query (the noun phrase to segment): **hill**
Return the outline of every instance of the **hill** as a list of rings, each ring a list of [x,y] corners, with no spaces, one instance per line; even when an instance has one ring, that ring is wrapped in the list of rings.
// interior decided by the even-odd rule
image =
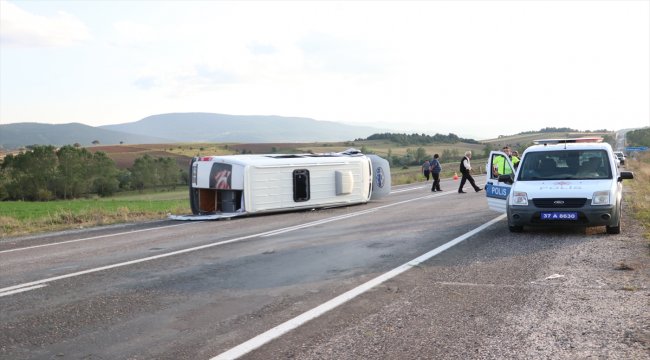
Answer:
[[[363,126],[355,126],[329,121],[320,121],[309,118],[295,117],[244,115],[231,115],[211,113],[170,113],[150,116],[136,122],[114,125],[106,125],[99,128],[135,134],[165,138],[178,142],[246,142],[253,143],[286,142],[344,141],[356,138],[364,138],[374,133],[384,131],[380,129]]]
[[[130,143],[145,144],[169,142],[169,140],[145,135],[137,135],[106,129],[98,128],[78,123],[60,124],[24,123],[17,123],[13,124],[0,125],[0,147],[7,149],[15,149],[34,144],[59,146],[78,143],[84,146],[90,146],[95,140],[102,144],[109,144]]]

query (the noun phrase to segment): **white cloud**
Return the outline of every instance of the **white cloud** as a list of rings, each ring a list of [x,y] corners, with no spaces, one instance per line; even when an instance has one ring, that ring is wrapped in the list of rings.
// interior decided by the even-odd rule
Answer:
[[[115,32],[115,39],[113,43],[118,46],[137,46],[145,44],[148,44],[157,39],[156,31],[151,27],[147,25],[130,21],[120,21],[113,24],[113,28]]]
[[[54,16],[47,17],[30,13],[7,1],[2,0],[0,3],[0,42],[3,46],[12,47],[69,47],[83,42],[90,39],[91,35],[83,22],[73,15],[60,11]]]

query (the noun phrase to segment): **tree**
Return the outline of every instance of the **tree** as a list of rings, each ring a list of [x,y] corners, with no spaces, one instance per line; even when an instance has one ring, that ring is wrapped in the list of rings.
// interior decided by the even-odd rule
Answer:
[[[131,174],[130,180],[132,188],[139,190],[161,186],[174,188],[179,183],[180,177],[179,168],[174,160],[170,157],[164,158],[157,158],[155,159],[148,155],[145,155],[136,159],[133,166],[130,170]]]
[[[101,196],[109,196],[114,194],[119,188],[119,182],[118,178],[119,172],[113,160],[108,157],[104,152],[97,152],[93,154],[90,173],[93,175],[90,178],[92,190],[94,192]]]
[[[160,185],[167,187],[175,188],[179,181],[179,169],[177,165],[173,159],[169,157],[165,158],[160,158],[156,161],[156,165],[158,169],[158,173],[160,177]]]
[[[156,171],[153,158],[147,154],[135,160],[133,166],[130,170],[131,174],[131,185],[134,189],[141,190],[156,186],[158,182],[158,175]]]
[[[419,164],[423,162],[424,160],[429,158],[429,156],[426,152],[426,150],[422,147],[418,147],[416,150],[415,157],[415,161]]]
[[[639,129],[632,131],[626,132],[626,142],[631,146],[650,146],[650,128],[642,128],[644,129]]]
[[[459,159],[459,162],[461,156],[458,150],[456,149],[444,149],[442,154],[442,158],[447,160],[447,161],[455,159]]]
[[[60,148],[56,153],[58,158],[57,175],[55,183],[56,194],[64,199],[75,198],[88,193],[90,189],[88,167],[93,156],[84,148],[79,149],[69,145]]]
[[[118,188],[118,172],[113,161],[100,151],[94,154],[83,148],[77,148],[73,145],[66,145],[57,150],[51,146],[34,146],[32,150],[15,156],[11,155],[7,156],[0,167],[2,177],[0,181],[0,199],[27,200],[49,200],[55,198],[69,199],[87,195],[91,192],[96,192],[103,196],[111,194]]]
[[[8,198],[15,200],[51,200],[54,196],[55,183],[57,176],[57,168],[58,160],[53,146],[49,146],[33,145],[30,150],[16,155],[9,155],[3,160],[2,167],[3,173],[8,177],[5,181],[5,190]]]
[[[484,158],[488,158],[490,153],[492,150],[489,144],[486,144],[483,149],[483,156]]]

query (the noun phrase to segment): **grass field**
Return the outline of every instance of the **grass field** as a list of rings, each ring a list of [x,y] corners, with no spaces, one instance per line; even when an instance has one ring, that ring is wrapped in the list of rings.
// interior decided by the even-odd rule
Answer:
[[[103,225],[143,220],[162,219],[171,213],[180,214],[190,213],[187,189],[170,192],[163,192],[143,194],[131,194],[105,199],[84,199],[43,202],[30,202],[14,201],[2,202],[0,208],[0,237],[4,237],[39,232]]]

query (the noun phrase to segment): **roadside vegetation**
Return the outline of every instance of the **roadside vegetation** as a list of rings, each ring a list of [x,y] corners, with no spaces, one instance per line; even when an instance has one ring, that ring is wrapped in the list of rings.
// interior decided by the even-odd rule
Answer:
[[[625,181],[625,186],[629,186],[634,190],[630,193],[626,196],[626,201],[632,208],[635,218],[644,226],[645,230],[644,235],[648,241],[649,251],[650,253],[650,153],[647,152],[643,153],[639,153],[635,156],[629,156],[626,160],[626,167],[630,170],[634,172],[635,180]]]
[[[172,213],[181,214],[190,212],[187,189],[182,190],[158,192],[129,193],[108,198],[100,198],[48,201],[33,202],[25,201],[5,201],[1,203],[0,210],[0,237],[15,236],[33,233],[71,229],[138,221],[163,219]]]

